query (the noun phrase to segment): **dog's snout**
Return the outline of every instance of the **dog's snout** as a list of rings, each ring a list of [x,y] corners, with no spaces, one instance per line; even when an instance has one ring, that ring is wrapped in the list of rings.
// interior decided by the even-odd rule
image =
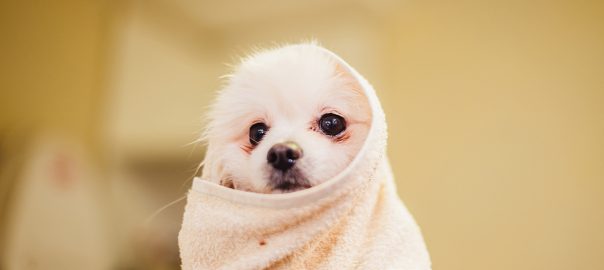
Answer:
[[[270,148],[267,155],[267,159],[268,163],[272,165],[276,169],[283,171],[290,169],[295,163],[298,159],[302,157],[302,149],[296,143],[292,142],[285,142],[276,144]]]

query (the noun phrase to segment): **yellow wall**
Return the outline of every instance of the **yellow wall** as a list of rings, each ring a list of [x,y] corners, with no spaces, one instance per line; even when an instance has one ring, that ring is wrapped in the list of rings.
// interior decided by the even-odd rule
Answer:
[[[603,269],[604,239],[604,72],[604,11],[602,3],[536,1],[496,2],[477,1],[428,3],[412,2],[390,23],[397,26],[387,33],[392,37],[389,50],[389,88],[383,101],[390,119],[391,137],[389,150],[399,182],[399,190],[422,226],[437,269]]]
[[[62,154],[71,153],[73,149],[65,148],[54,151],[40,151],[39,137],[51,134],[71,147],[79,148],[83,145],[86,153],[98,153],[99,112],[102,102],[102,69],[106,44],[105,35],[109,12],[107,1],[0,1],[0,8],[0,263],[0,268],[13,269],[24,269],[16,266],[26,262],[29,268],[33,269],[41,256],[56,265],[41,265],[48,270],[58,265],[74,265],[66,262],[98,263],[98,260],[83,256],[78,258],[62,257],[56,254],[83,254],[98,251],[100,246],[86,246],[86,250],[72,242],[82,240],[73,233],[79,232],[95,243],[99,243],[98,227],[104,228],[105,224],[99,223],[89,226],[77,222],[80,217],[72,217],[74,207],[91,214],[93,220],[102,220],[103,214],[76,198],[75,203],[65,207],[59,206],[57,212],[47,211],[48,207],[67,197],[73,198],[73,194],[38,193],[27,180],[37,173],[37,180],[51,178],[52,162],[40,164],[41,156],[30,156],[32,152],[45,154],[48,159],[55,158],[57,153]],[[98,179],[91,179],[91,191],[84,196],[99,194]],[[39,224],[40,220],[56,221],[54,228],[43,228],[54,222]],[[61,235],[73,235],[73,238],[57,242]],[[101,261],[109,261],[105,255],[100,253]],[[19,252],[16,256],[6,255],[15,250]],[[25,220],[34,220],[28,224],[18,223]],[[87,196],[84,201],[97,199]],[[62,234],[53,229],[63,230]],[[22,209],[35,209],[30,212]],[[85,175],[92,174],[88,170]]]
[[[100,69],[102,62],[103,31],[107,20],[106,1],[38,1],[34,3],[23,1],[3,1],[0,7],[0,31],[2,35],[0,45],[1,56],[0,75],[0,126],[6,128],[23,128],[48,129],[86,139],[92,138],[97,128],[95,121],[99,110],[100,84]]]

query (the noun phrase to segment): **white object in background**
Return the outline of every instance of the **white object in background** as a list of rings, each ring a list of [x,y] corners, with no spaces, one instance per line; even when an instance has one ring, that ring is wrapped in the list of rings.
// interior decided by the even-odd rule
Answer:
[[[2,268],[10,270],[23,269],[59,269],[63,270],[76,269],[111,269],[111,261],[107,239],[107,224],[100,200],[108,197],[101,194],[97,181],[82,151],[72,143],[50,138],[45,138],[33,144],[32,150],[15,185],[13,200],[9,209],[4,258]]]

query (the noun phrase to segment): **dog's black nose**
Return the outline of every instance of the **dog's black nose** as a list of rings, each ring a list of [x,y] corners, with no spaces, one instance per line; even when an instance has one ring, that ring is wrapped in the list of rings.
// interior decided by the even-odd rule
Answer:
[[[296,143],[292,142],[285,142],[276,144],[270,148],[267,155],[267,159],[268,163],[272,165],[276,169],[283,171],[285,171],[289,169],[295,164],[296,160],[302,157],[302,150]]]

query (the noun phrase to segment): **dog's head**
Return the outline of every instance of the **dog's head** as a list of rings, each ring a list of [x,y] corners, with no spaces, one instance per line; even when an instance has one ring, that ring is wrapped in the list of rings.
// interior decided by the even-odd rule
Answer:
[[[209,123],[205,135],[208,145],[202,177],[237,189],[265,193],[278,193],[295,191],[319,184],[329,179],[345,168],[361,148],[370,126],[371,116],[368,102],[356,80],[331,57],[314,45],[294,45],[258,53],[244,60],[230,77],[226,86],[219,94],[209,115]]]

